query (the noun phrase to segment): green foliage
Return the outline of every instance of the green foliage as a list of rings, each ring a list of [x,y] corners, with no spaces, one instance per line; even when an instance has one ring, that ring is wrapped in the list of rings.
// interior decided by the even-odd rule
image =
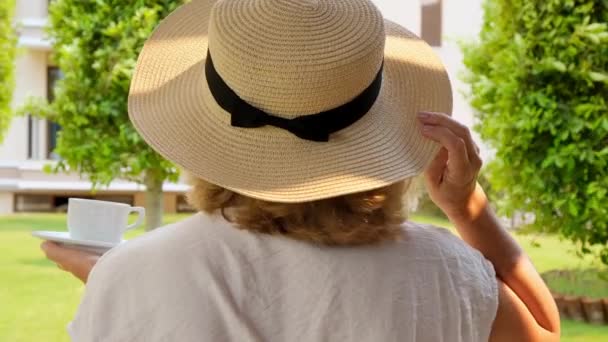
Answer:
[[[50,3],[50,25],[48,33],[53,42],[54,60],[63,73],[63,77],[55,86],[55,99],[50,105],[35,99],[26,104],[25,110],[38,113],[59,123],[62,128],[58,135],[56,153],[62,157],[54,171],[73,170],[88,175],[95,184],[106,184],[118,177],[143,183],[145,174],[159,180],[178,178],[176,168],[146,145],[130,123],[127,112],[127,99],[130,82],[138,54],[144,42],[161,19],[183,2],[179,0],[147,0],[131,1],[109,0],[86,1],[76,0],[56,0]]]
[[[14,8],[14,0],[2,0],[0,3],[0,142],[2,142],[4,133],[10,124],[12,116],[12,112],[10,107],[14,88],[14,63],[16,47],[16,34],[12,23]]]
[[[469,69],[466,79],[472,88],[471,103],[476,111],[479,124],[476,128],[484,139],[496,149],[496,157],[489,168],[491,181],[496,190],[502,193],[502,209],[508,214],[516,210],[533,211],[537,217],[533,226],[536,230],[558,232],[577,243],[583,254],[598,250],[604,263],[608,263],[608,144],[608,0],[555,0],[537,1],[515,0],[486,0],[484,22],[478,43],[463,45],[465,66]],[[589,245],[599,245],[600,249],[590,249]]]

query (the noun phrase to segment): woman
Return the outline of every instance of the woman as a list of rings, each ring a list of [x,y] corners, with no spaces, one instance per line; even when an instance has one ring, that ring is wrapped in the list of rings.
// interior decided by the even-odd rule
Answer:
[[[476,180],[482,162],[468,130],[445,114],[451,112],[451,91],[446,72],[430,47],[404,28],[383,19],[370,0],[195,0],[181,7],[162,22],[140,53],[129,96],[129,114],[136,129],[154,149],[195,176],[190,201],[201,212],[183,221],[146,234],[108,252],[101,258],[43,243],[47,256],[88,284],[77,315],[68,330],[76,341],[559,341],[559,318],[551,295],[521,248],[500,226]],[[429,195],[457,228],[463,241],[442,229],[406,221],[402,202],[411,178],[424,171]]]

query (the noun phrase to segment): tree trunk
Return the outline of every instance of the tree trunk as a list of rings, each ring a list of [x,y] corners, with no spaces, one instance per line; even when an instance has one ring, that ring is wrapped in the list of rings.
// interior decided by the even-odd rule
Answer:
[[[153,170],[148,170],[145,175],[145,179],[144,179],[146,188],[145,197],[146,221],[146,231],[149,231],[159,227],[162,225],[163,208],[163,179],[156,174],[155,174]]]

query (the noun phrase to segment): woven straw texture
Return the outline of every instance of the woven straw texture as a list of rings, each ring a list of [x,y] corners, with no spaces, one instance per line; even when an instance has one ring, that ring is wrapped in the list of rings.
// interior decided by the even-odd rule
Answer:
[[[452,97],[449,79],[442,64],[429,46],[405,28],[384,19],[369,0],[194,0],[176,10],[159,25],[140,53],[129,96],[129,113],[133,124],[147,142],[162,155],[198,177],[248,196],[276,202],[304,202],[378,188],[421,173],[436,153],[438,146],[420,135],[415,114],[422,110],[451,113]],[[384,59],[383,85],[378,99],[370,111],[356,123],[331,135],[329,143],[303,140],[284,130],[269,126],[254,129],[231,127],[229,114],[216,103],[208,88],[204,68],[208,48],[218,72],[228,85],[245,101],[273,115],[289,118],[321,112],[340,106],[360,94],[374,79]]]

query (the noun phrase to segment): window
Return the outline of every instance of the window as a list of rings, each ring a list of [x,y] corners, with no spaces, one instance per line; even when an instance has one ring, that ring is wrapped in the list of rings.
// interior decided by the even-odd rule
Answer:
[[[14,206],[15,212],[49,212],[53,210],[52,201],[52,195],[36,194],[15,194],[15,202]]]
[[[33,122],[32,116],[28,114],[27,117],[27,159],[32,159],[34,156],[34,150],[33,152],[34,146]]]
[[[54,122],[48,122],[47,139],[48,137],[47,144],[47,158],[51,160],[58,160],[59,157],[54,151],[57,145],[57,133],[61,130],[61,126]]]
[[[54,151],[56,147],[57,143],[57,134],[61,129],[61,125],[51,121],[47,121],[47,152],[46,157],[49,159],[56,160],[60,158]],[[58,80],[62,78],[62,74],[59,68],[55,67],[48,67],[47,72],[47,98],[50,103],[54,100],[54,90],[55,84]]]
[[[442,0],[421,0],[421,38],[423,39],[432,46],[441,46],[442,24]]]
[[[27,142],[26,140],[27,148],[27,159],[37,159],[41,158],[39,146],[40,142],[40,120],[28,113],[27,118]]]

